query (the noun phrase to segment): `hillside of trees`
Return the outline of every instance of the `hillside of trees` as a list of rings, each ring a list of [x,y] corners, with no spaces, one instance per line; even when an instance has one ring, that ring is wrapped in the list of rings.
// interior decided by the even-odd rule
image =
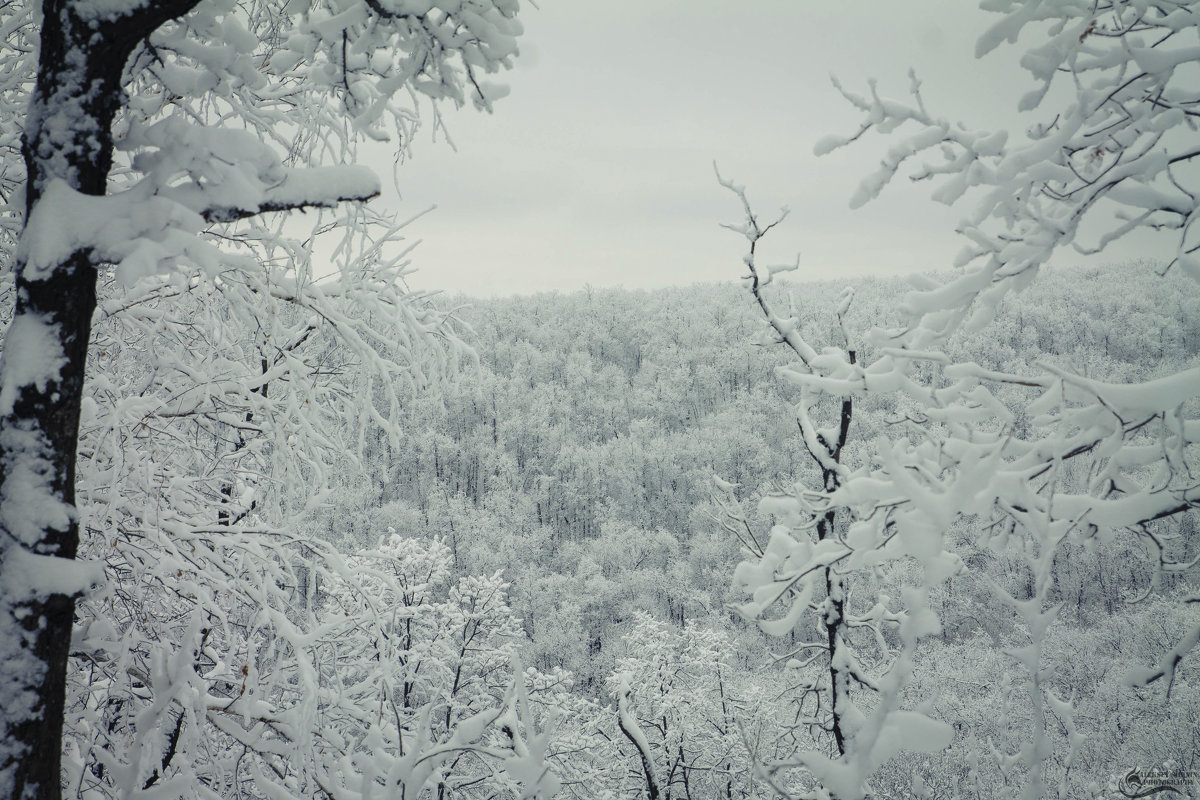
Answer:
[[[400,439],[364,442],[366,476],[353,474],[311,522],[311,534],[352,550],[372,551],[390,536],[424,541],[441,553],[449,577],[498,576],[505,583],[510,647],[539,675],[561,675],[576,708],[558,748],[586,740],[596,774],[571,785],[580,796],[630,796],[642,786],[637,754],[615,728],[621,676],[632,677],[630,703],[648,734],[663,782],[681,797],[770,795],[750,764],[779,758],[799,747],[830,749],[828,731],[794,725],[812,699],[794,691],[812,666],[788,655],[788,645],[818,636],[815,620],[794,627],[785,639],[768,638],[735,611],[747,598],[731,582],[748,537],[762,545],[776,520],[771,499],[795,484],[820,485],[790,414],[791,388],[774,374],[789,354],[762,334],[763,321],[746,288],[730,283],[647,292],[605,289],[487,300],[451,299],[479,359],[449,390],[408,404]],[[1056,695],[1076,704],[1071,726],[1052,728],[1047,780],[1074,798],[1108,790],[1134,766],[1195,770],[1200,749],[1200,675],[1190,661],[1179,666],[1169,687],[1134,688],[1126,678],[1131,669],[1150,666],[1200,619],[1184,598],[1199,575],[1196,568],[1159,575],[1151,552],[1126,540],[1065,544],[1054,562],[1050,600],[1057,606],[1047,667]],[[940,755],[896,755],[872,780],[879,797],[932,796],[972,785],[982,798],[1024,779],[1012,754],[1027,740],[1031,719],[1020,716],[1022,685],[1012,652],[1021,645],[1023,622],[995,598],[996,586],[1018,599],[1033,593],[1033,576],[1019,544],[983,535],[968,518],[952,532],[964,566],[930,601],[941,619],[940,634],[922,644],[908,690],[928,714],[953,726],[955,741]],[[1174,272],[1159,278],[1155,263],[1047,270],[1026,292],[1007,297],[993,326],[955,339],[949,356],[995,370],[1018,371],[1036,362],[1056,364],[1102,380],[1143,381],[1197,364],[1200,300]],[[809,337],[819,341],[830,326],[845,281],[771,286],[782,303],[789,294]],[[848,327],[887,326],[910,278],[856,279]],[[861,451],[910,410],[870,397],[857,407],[846,450]],[[903,565],[885,564],[849,590],[886,610],[913,577]],[[1195,511],[1156,524],[1154,533],[1179,563],[1195,559]],[[876,631],[859,631],[869,654]]]

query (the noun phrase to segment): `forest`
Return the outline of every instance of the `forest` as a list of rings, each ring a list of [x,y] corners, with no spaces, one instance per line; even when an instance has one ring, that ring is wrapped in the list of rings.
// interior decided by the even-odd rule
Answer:
[[[781,347],[756,343],[762,316],[745,287],[731,283],[656,291],[599,290],[487,300],[453,298],[480,360],[453,389],[410,405],[398,447],[382,441],[367,448],[367,476],[344,484],[314,520],[314,534],[354,551],[395,535],[436,542],[451,575],[501,576],[519,654],[539,675],[562,674],[578,707],[596,706],[567,727],[572,747],[590,735],[595,770],[578,789],[580,796],[636,796],[642,779],[636,752],[618,731],[614,696],[623,673],[631,676],[630,708],[646,731],[660,772],[678,797],[772,796],[750,765],[779,759],[798,747],[829,749],[831,736],[817,724],[799,725],[821,682],[821,665],[788,656],[796,643],[819,636],[816,617],[790,629],[782,641],[767,636],[736,610],[748,599],[730,579],[751,553],[730,520],[764,543],[776,518],[771,501],[794,482],[818,482],[789,410],[794,398],[774,372],[788,360]],[[1076,703],[1072,728],[1052,730],[1047,782],[1071,786],[1068,796],[1103,796],[1135,765],[1193,771],[1200,742],[1196,667],[1184,663],[1170,688],[1136,688],[1127,679],[1132,668],[1149,666],[1200,621],[1190,597],[1198,567],[1159,577],[1154,554],[1135,541],[1092,541],[1065,546],[1055,558],[1049,600],[1058,608],[1042,668],[1054,675],[1053,692]],[[931,796],[998,796],[1025,777],[1000,755],[1015,752],[1031,733],[1029,717],[996,712],[1018,706],[1023,681],[1012,655],[1029,633],[995,595],[997,587],[1017,598],[1033,595],[1033,573],[1016,543],[980,541],[981,520],[967,518],[951,532],[965,568],[930,599],[942,629],[921,649],[908,690],[956,732],[945,753],[891,758],[872,781],[879,797],[909,796],[915,782]],[[1200,345],[1199,301],[1181,278],[1159,278],[1153,262],[1048,270],[1026,291],[1005,301],[991,328],[953,340],[951,358],[971,356],[990,370],[1021,371],[1044,359],[1101,380],[1145,381],[1194,365]],[[845,286],[855,289],[850,326],[885,324],[911,280],[898,278],[780,285],[775,291],[794,295],[813,334],[828,328]],[[913,577],[902,563],[854,576],[852,603],[887,606]],[[890,402],[858,407],[847,448],[862,450],[902,413]],[[1195,560],[1192,511],[1154,529],[1180,562]],[[891,644],[872,654],[874,631],[855,634],[869,668],[878,668]],[[1070,737],[1087,737],[1073,753]]]
[[[1195,170],[1200,3],[988,1],[976,55],[1016,44],[1030,90],[1018,103],[1030,124],[985,131],[931,110],[914,75],[904,96],[834,85],[860,125],[818,140],[813,155],[889,143],[850,201],[856,208],[908,177],[960,212],[961,253],[943,272],[814,282],[828,265],[766,264],[762,240],[788,236],[787,211],[764,217],[744,187],[717,170],[713,187],[740,214],[719,224],[745,248],[724,282],[645,291],[588,287],[576,292],[483,299],[410,289],[414,248],[405,220],[383,207],[371,146],[405,159],[423,125],[444,128],[441,107],[492,109],[508,90],[491,79],[514,67],[523,31],[518,0],[161,0],[48,0],[0,8],[0,800],[87,798],[290,800],[615,798],[855,800],[894,798],[1132,798],[1200,792],[1200,599],[1196,507],[1200,505],[1200,199]],[[1149,239],[1162,257],[1110,262],[1109,245]]]
[[[808,597],[810,612],[781,624],[753,608],[745,571],[757,569],[779,524],[796,525],[785,503],[797,486],[821,484],[795,421],[796,390],[779,376],[789,361],[785,346],[761,335],[766,321],[746,286],[732,282],[647,292],[609,289],[495,299],[441,298],[460,337],[458,364],[433,393],[411,385],[393,427],[368,436],[348,413],[325,419],[334,457],[319,497],[286,476],[307,470],[294,451],[272,452],[258,435],[268,422],[284,436],[313,390],[284,373],[244,410],[202,409],[172,389],[180,334],[213,379],[233,380],[228,355],[254,343],[192,341],[193,328],[139,327],[101,338],[95,397],[86,407],[81,451],[92,465],[80,491],[90,510],[92,555],[121,578],[83,602],[68,700],[70,776],[81,794],[135,778],[149,790],[172,771],[196,774],[206,796],[235,792],[241,782],[294,785],[307,768],[331,785],[364,766],[382,776],[403,768],[406,749],[452,744],[472,720],[496,718],[500,740],[525,738],[541,773],[525,782],[558,797],[638,797],[653,774],[663,798],[802,796],[817,789],[808,771],[792,767],[798,752],[834,754],[830,662],[821,643],[825,596]],[[1052,693],[1071,709],[1044,711],[1048,724],[1038,733],[1018,652],[1031,640],[1028,625],[1004,600],[1037,597],[1037,566],[1018,537],[987,536],[985,518],[963,515],[947,532],[960,566],[927,599],[940,623],[914,654],[900,703],[952,728],[952,737],[918,756],[897,747],[872,770],[871,797],[1004,796],[1030,779],[1020,748],[1036,735],[1046,746],[1040,778],[1072,797],[1112,795],[1133,768],[1190,771],[1200,750],[1200,677],[1190,658],[1178,665],[1168,686],[1131,681],[1196,627],[1194,511],[1147,529],[1182,569],[1166,572],[1148,540],[1097,537],[1061,543],[1050,566],[1046,603],[1055,610],[1037,666]],[[1183,277],[1145,262],[1045,270],[1027,291],[1007,297],[989,328],[953,338],[946,352],[996,371],[1023,372],[1036,362],[1053,363],[1103,381],[1149,381],[1193,365],[1200,351],[1199,302]],[[885,623],[901,618],[918,563],[909,557],[843,573],[846,609],[858,623],[845,634],[865,681],[891,673],[901,639]],[[796,302],[811,338],[829,330],[850,289],[845,328],[887,324],[918,277],[775,284],[764,291]],[[501,772],[495,743],[445,751],[415,783],[442,797],[520,796],[520,770]],[[846,458],[869,458],[868,445],[912,411],[888,396],[857,404],[846,442]],[[254,521],[258,477],[271,472],[293,493],[283,529]],[[348,374],[358,356],[344,345],[324,342],[306,364],[333,376]],[[162,372],[162,397],[134,403],[104,373],[146,387]],[[137,316],[153,322],[180,312],[170,293]],[[647,761],[622,726],[623,713],[642,734]],[[876,689],[860,688],[854,702],[869,712]],[[174,645],[190,641],[193,663],[178,663]],[[309,325],[295,318],[289,342]],[[262,374],[252,359],[241,380]]]

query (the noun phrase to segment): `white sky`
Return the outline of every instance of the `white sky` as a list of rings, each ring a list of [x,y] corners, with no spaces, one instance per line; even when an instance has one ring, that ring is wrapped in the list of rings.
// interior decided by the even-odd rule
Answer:
[[[883,93],[901,95],[908,89],[907,69],[916,68],[930,110],[981,127],[1010,126],[1017,97],[1030,88],[1010,49],[976,61],[973,46],[991,18],[968,0],[856,0],[541,0],[540,10],[523,3],[524,36],[518,68],[501,77],[512,89],[489,116],[470,109],[445,115],[458,152],[425,136],[414,145],[414,156],[397,170],[400,196],[384,198],[405,216],[434,204],[439,207],[407,230],[423,242],[414,254],[413,286],[488,295],[622,285],[634,289],[739,278],[744,242],[717,224],[741,220],[737,199],[717,185],[711,163],[743,185],[763,217],[785,204],[793,211],[766,254],[772,261],[789,261],[801,251],[800,280],[948,268],[960,245],[952,231],[960,213],[929,201],[929,185],[896,185],[868,207],[851,212],[847,199],[887,146],[878,136],[821,159],[812,154],[814,143],[825,134],[853,132],[859,118],[828,81],[832,72],[852,91],[864,90],[867,77],[878,77]],[[1125,251],[1111,253],[1107,261],[1133,256]]]

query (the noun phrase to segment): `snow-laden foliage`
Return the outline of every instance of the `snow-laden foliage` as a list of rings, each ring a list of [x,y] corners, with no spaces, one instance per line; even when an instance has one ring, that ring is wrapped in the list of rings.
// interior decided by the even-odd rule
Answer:
[[[903,690],[912,674],[919,638],[940,632],[939,622],[927,605],[927,587],[902,589],[897,608],[885,593],[851,602],[856,576],[896,556],[883,553],[895,531],[874,546],[848,545],[852,530],[868,522],[857,508],[813,504],[820,499],[801,482],[786,492],[762,498],[759,510],[775,519],[766,544],[760,544],[737,501],[723,500],[724,526],[743,543],[747,559],[734,570],[733,585],[752,599],[737,610],[771,636],[793,636],[788,664],[803,676],[815,662],[816,679],[801,679],[789,688],[797,710],[792,725],[796,747],[760,766],[775,791],[787,797],[852,798],[865,796],[867,777],[902,751],[924,753],[942,751],[954,738],[950,725],[903,706]],[[725,226],[746,238],[749,250],[743,260],[749,274],[745,281],[767,324],[763,344],[786,344],[799,362],[780,368],[779,374],[811,375],[840,344],[849,364],[857,363],[856,337],[848,331],[846,318],[855,294],[847,288],[836,307],[835,346],[818,351],[803,335],[794,308],[789,316],[779,315],[763,293],[775,274],[796,267],[764,268],[757,263],[757,245],[783,218],[764,226],[754,214],[743,188],[725,180],[717,178],[740,199],[746,217],[742,224]],[[816,491],[836,495],[854,468],[841,460],[853,420],[854,397],[842,396],[830,426],[820,426],[817,415],[828,390],[803,384],[792,409],[805,448],[822,476]],[[795,645],[795,634],[809,614],[819,617],[825,636]],[[917,558],[927,573],[939,569],[935,551],[901,552]],[[861,657],[854,640],[871,640],[871,658]],[[718,480],[717,489],[728,496],[730,487]]]
[[[379,180],[367,168],[351,166],[361,136],[392,140],[399,156],[409,151],[420,122],[420,98],[432,101],[447,99],[460,105],[469,99],[485,110],[504,93],[481,77],[513,63],[520,26],[515,2],[366,2],[299,5],[168,2],[172,16],[133,49],[121,79],[129,96],[112,123],[116,165],[106,197],[83,197],[64,174],[56,187],[49,176],[34,187],[42,197],[31,209],[22,238],[26,267],[38,274],[78,248],[95,248],[97,259],[118,264],[118,277],[128,285],[142,276],[192,263],[214,272],[231,264],[220,237],[196,236],[214,222],[228,222],[268,211],[330,205],[340,200],[369,197],[379,192]],[[129,23],[138,13],[80,3],[73,10],[89,27]],[[30,115],[34,126],[80,122],[71,110],[47,101],[46,120]],[[36,138],[39,128],[25,124],[27,136]]]
[[[761,784],[747,751],[766,745],[760,741],[765,718],[771,715],[771,699],[765,687],[756,684],[732,665],[733,640],[726,632],[701,624],[692,624],[680,629],[639,612],[623,642],[628,654],[619,660],[608,684],[618,703],[619,727],[633,753],[626,758],[640,765],[640,781],[652,797],[658,791],[665,797],[747,797],[755,795],[755,783]],[[623,788],[626,797],[638,791],[638,778]]]
[[[504,585],[497,576],[451,579],[447,547],[389,534],[374,549],[346,559],[319,542],[264,531],[256,536],[172,537],[163,542],[139,541],[141,549],[162,548],[162,567],[177,570],[174,591],[165,593],[134,570],[109,588],[126,612],[89,615],[76,635],[76,656],[82,663],[71,684],[68,709],[72,721],[65,766],[69,790],[94,796],[127,794],[159,788],[181,797],[221,797],[248,792],[270,796],[361,797],[376,793],[415,798],[434,786],[443,791],[484,783],[488,790],[530,795],[559,785],[545,766],[546,738],[533,732],[533,708],[548,695],[545,678],[534,673],[510,682],[510,663],[519,639],[519,623],[507,606]],[[170,621],[169,639],[145,635],[146,616]],[[216,555],[230,574],[219,581],[196,566]],[[111,550],[124,555],[135,548],[115,542]]]
[[[1124,383],[1098,379],[1064,364],[1043,363],[1012,370],[947,356],[953,335],[986,327],[1008,294],[1029,286],[1048,257],[1067,247],[1089,255],[1138,230],[1174,237],[1175,257],[1163,266],[1197,278],[1195,218],[1200,209],[1194,147],[1198,8],[1196,3],[988,2],[983,6],[1002,15],[978,43],[981,56],[1005,41],[1028,43],[1021,62],[1036,84],[1020,106],[1039,117],[1023,134],[973,130],[927,109],[914,78],[911,102],[888,100],[874,83],[865,97],[842,91],[865,117],[856,134],[822,140],[818,153],[851,143],[873,130],[900,138],[851,201],[856,206],[875,196],[910,162],[912,178],[938,183],[935,199],[948,203],[973,199],[959,230],[970,241],[959,260],[967,268],[960,277],[909,295],[900,303],[901,324],[868,333],[873,357],[861,358],[841,342],[822,348],[812,345],[795,320],[762,305],[773,338],[790,346],[797,362],[778,373],[802,393],[796,416],[810,453],[819,459],[825,434],[809,416],[810,407],[883,395],[895,395],[894,420],[859,464],[821,463],[836,479],[793,488],[770,546],[738,571],[738,580],[756,598],[786,600],[799,615],[813,596],[804,590],[824,569],[871,571],[888,562],[915,563],[914,587],[899,606],[902,648],[878,704],[852,734],[860,755],[886,736],[904,686],[913,638],[941,632],[927,600],[948,579],[971,571],[953,532],[968,524],[973,541],[999,554],[1017,553],[1029,575],[1020,588],[991,583],[995,598],[1025,633],[1006,651],[1023,676],[1027,738],[982,753],[1005,773],[1008,794],[1030,798],[1074,793],[1084,738],[1077,734],[1076,702],[1056,687],[1046,656],[1059,612],[1056,564],[1069,550],[1128,541],[1151,552],[1156,576],[1143,598],[1167,575],[1188,571],[1195,563],[1195,541],[1172,541],[1170,518],[1188,511],[1197,500],[1200,374],[1193,366]],[[816,796],[863,797],[880,762],[848,752],[832,766],[801,753],[788,765],[805,767],[820,783]],[[1179,664],[1198,639],[1194,629],[1146,669],[1132,670],[1127,677],[1141,687],[1160,681],[1169,696]],[[751,289],[759,287],[753,248],[766,231],[745,203],[745,222],[732,227],[748,239]],[[804,529],[837,510],[852,519],[834,538],[812,544]],[[913,729],[908,741],[933,742]]]

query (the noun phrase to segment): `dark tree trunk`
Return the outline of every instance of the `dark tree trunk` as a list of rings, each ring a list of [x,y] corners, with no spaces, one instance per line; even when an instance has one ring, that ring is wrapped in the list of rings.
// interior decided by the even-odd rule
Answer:
[[[0,583],[6,590],[0,613],[0,800],[59,798],[64,696],[75,595],[49,592],[37,585],[37,575],[62,573],[66,566],[42,559],[74,559],[79,539],[74,488],[79,415],[91,321],[96,301],[96,264],[90,251],[81,248],[55,263],[32,268],[23,254],[17,265],[16,303],[0,372]],[[190,10],[197,0],[152,3],[126,17],[99,23],[83,18],[75,2],[48,0],[45,4],[38,75],[25,126],[23,152],[27,169],[26,219],[54,181],[61,180],[74,191],[89,195],[104,195],[113,154],[112,123],[123,99],[121,83],[124,65],[134,48],[159,25]],[[37,361],[59,364],[56,376],[36,368]],[[34,373],[12,364],[18,360],[35,363]],[[54,221],[66,228],[72,220]]]
[[[828,605],[823,621],[826,630],[829,655],[831,725],[838,756],[846,755],[846,733],[843,722],[846,712],[842,702],[849,697],[851,674],[840,668],[842,648],[847,646],[843,636],[846,628],[845,615],[846,589],[844,578],[832,567],[826,567],[825,576]],[[838,437],[835,443],[822,442],[833,462],[840,462],[841,452],[847,440],[853,413],[853,404],[849,397],[843,401],[840,416]],[[818,520],[817,531],[818,541],[835,534],[837,516],[835,511],[829,511]],[[827,469],[822,469],[824,489],[829,492],[836,491],[840,484],[837,473]],[[850,363],[856,363],[855,350],[848,351]]]

